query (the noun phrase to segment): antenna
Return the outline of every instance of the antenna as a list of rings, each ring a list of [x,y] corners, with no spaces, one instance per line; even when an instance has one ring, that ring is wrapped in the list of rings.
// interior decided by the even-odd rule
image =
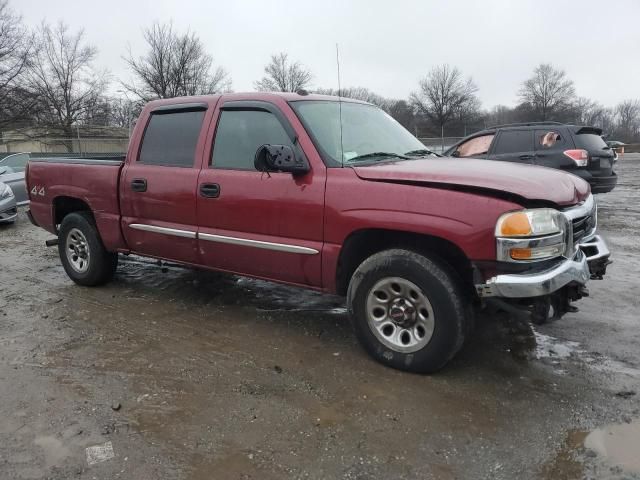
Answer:
[[[342,94],[341,89],[340,68],[339,53],[339,47],[337,42],[336,44],[336,55],[337,71],[339,106],[339,112],[340,134],[340,156],[341,166],[344,167],[344,154],[343,135],[342,112],[342,102],[341,98]]]

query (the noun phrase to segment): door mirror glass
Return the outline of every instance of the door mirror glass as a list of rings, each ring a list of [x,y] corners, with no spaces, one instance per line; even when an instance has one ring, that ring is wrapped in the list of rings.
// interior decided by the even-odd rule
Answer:
[[[255,155],[254,164],[255,168],[259,171],[289,172],[293,174],[302,174],[307,173],[310,169],[308,162],[303,158],[296,157],[294,151],[290,146],[284,145],[278,145],[266,144],[259,147]]]

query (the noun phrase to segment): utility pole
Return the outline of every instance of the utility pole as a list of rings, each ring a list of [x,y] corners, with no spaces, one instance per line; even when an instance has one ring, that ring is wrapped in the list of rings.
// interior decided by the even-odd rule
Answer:
[[[79,124],[76,124],[77,135],[78,145],[78,149],[80,156],[82,156],[82,152],[80,134],[80,129]]]

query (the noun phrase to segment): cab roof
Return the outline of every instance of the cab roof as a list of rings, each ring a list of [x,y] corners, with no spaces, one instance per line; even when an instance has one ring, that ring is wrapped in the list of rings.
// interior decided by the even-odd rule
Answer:
[[[292,92],[242,92],[238,93],[228,93],[208,95],[175,97],[164,99],[151,100],[147,105],[153,108],[164,106],[180,104],[211,103],[221,98],[225,101],[239,101],[243,100],[260,101],[273,101],[276,99],[281,99],[287,102],[300,101],[324,101],[358,103],[370,105],[370,103],[359,100],[343,97],[310,93],[304,94]]]

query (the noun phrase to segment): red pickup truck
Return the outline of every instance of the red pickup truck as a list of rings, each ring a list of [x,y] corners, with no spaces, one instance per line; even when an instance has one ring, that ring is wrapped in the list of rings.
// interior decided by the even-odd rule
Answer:
[[[596,233],[596,205],[588,184],[576,176],[546,168],[481,160],[438,157],[383,111],[367,103],[303,93],[299,94],[230,94],[158,100],[147,104],[137,122],[124,161],[97,159],[31,159],[27,172],[31,222],[56,235],[61,260],[72,281],[87,286],[103,284],[115,274],[119,254],[134,254],[290,284],[345,296],[358,340],[376,360],[396,368],[420,372],[436,372],[457,353],[471,329],[475,310],[489,307],[527,313],[536,322],[574,310],[570,302],[584,296],[589,278],[601,278],[609,261],[608,247]]]

